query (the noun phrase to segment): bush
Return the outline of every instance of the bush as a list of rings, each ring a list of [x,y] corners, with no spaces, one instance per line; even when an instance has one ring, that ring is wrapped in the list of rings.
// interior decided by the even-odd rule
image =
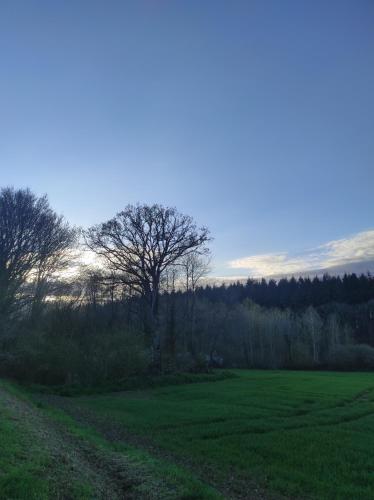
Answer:
[[[208,374],[184,373],[178,373],[154,376],[147,374],[132,376],[125,379],[103,384],[98,384],[94,386],[85,386],[76,384],[68,385],[57,385],[49,386],[34,384],[28,387],[30,390],[40,393],[53,394],[70,397],[85,395],[102,394],[106,393],[148,389],[167,386],[212,382],[217,382],[238,377],[238,375],[226,370],[218,370]]]
[[[7,375],[11,376],[20,381],[49,385],[71,384],[92,385],[106,383],[146,372],[148,364],[147,354],[142,347],[138,337],[132,333],[120,331],[114,332],[107,331],[99,334],[90,335],[86,337],[74,337],[35,332],[23,335],[18,338],[11,364],[8,363]]]
[[[354,345],[338,346],[332,353],[330,357],[329,364],[330,368],[344,371],[357,370],[374,370],[374,348],[364,344]]]

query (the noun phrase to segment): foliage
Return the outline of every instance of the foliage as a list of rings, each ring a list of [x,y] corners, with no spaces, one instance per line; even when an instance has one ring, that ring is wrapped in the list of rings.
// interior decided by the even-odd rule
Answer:
[[[147,355],[137,336],[129,332],[109,331],[93,334],[89,337],[73,336],[62,336],[33,331],[17,338],[15,354],[9,374],[19,380],[47,385],[66,384],[70,385],[76,383],[88,386],[104,385],[114,381],[119,381],[140,373],[144,373],[147,365]]]
[[[266,307],[289,308],[295,310],[306,308],[311,305],[315,307],[333,303],[356,304],[364,303],[374,298],[374,275],[357,275],[353,273],[342,276],[331,276],[326,274],[322,277],[316,277],[284,278],[277,280],[272,279],[268,280],[264,279],[258,280],[248,279],[246,283],[237,282],[229,285],[199,287],[198,295],[215,302],[236,303],[249,299],[258,304]]]
[[[92,227],[85,232],[85,244],[100,257],[103,265],[100,269],[82,267],[79,273],[64,281],[58,274],[72,263],[71,251],[77,240],[77,232],[52,210],[46,197],[39,198],[28,190],[5,188],[0,194],[0,373],[31,383],[90,387],[120,384],[134,378],[181,372],[206,372],[211,368],[311,368],[372,369],[373,365],[370,347],[374,348],[374,277],[354,274],[334,277],[249,281],[228,286],[200,286],[209,268],[209,231],[204,227],[199,228],[190,216],[179,213],[176,209],[159,205],[129,205],[109,221]]]
[[[367,345],[361,344],[359,345],[355,345],[337,346],[332,353],[329,361],[330,367],[339,370],[374,370],[374,348]]]
[[[167,375],[162,375],[154,376],[145,374],[136,376],[131,376],[125,379],[110,383],[103,383],[92,386],[73,384],[69,385],[49,386],[34,384],[26,386],[31,393],[41,393],[72,397],[84,395],[101,394],[134,390],[147,389],[158,387],[199,383],[216,382],[236,377],[238,375],[226,370],[221,371],[213,371],[208,374],[178,373]]]

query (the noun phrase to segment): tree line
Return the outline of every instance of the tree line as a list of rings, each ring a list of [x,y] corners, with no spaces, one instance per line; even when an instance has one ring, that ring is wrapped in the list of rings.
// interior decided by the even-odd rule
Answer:
[[[370,273],[357,276],[354,272],[343,276],[331,276],[326,274],[321,277],[316,276],[312,278],[308,277],[273,279],[268,280],[264,279],[258,280],[248,279],[246,283],[237,282],[226,286],[207,286],[198,291],[202,295],[208,296],[212,300],[221,300],[228,303],[233,303],[249,299],[263,306],[268,307],[290,308],[296,310],[311,305],[315,307],[332,302],[350,304],[359,304],[371,300],[374,296],[374,278]]]
[[[84,230],[72,227],[65,219],[54,212],[46,197],[37,197],[29,190],[6,188],[0,192],[0,373],[26,381],[47,384],[71,384],[98,385],[152,373],[207,370],[212,367],[369,369],[374,368],[374,281],[371,275],[334,277],[249,281],[228,286],[203,286],[203,279],[209,272],[210,255],[208,247],[210,236],[207,227],[199,227],[192,218],[172,208],[159,205],[129,205],[109,220]],[[83,246],[98,256],[98,266],[76,265],[76,255]]]

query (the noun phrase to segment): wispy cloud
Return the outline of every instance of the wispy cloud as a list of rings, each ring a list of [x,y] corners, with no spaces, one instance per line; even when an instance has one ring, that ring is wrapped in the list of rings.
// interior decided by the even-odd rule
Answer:
[[[301,273],[356,263],[368,262],[374,260],[374,230],[368,230],[343,239],[335,240],[328,242],[313,249],[295,255],[285,252],[253,255],[233,260],[228,263],[230,269],[236,269],[246,270],[249,275],[255,277],[278,275],[284,274],[288,275]]]
[[[332,241],[320,247],[325,250],[326,256],[325,265],[328,266],[342,265],[348,263],[367,261],[374,259],[374,230],[361,232],[349,238]]]

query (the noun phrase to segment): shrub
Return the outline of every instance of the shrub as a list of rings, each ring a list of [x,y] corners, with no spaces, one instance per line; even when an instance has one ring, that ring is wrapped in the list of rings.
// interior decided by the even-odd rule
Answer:
[[[330,357],[329,364],[330,368],[341,370],[374,370],[374,348],[364,344],[359,344],[357,345],[353,345],[339,346],[335,348]]]
[[[18,337],[12,361],[7,367],[7,374],[21,381],[32,383],[51,385],[72,384],[92,385],[114,381],[145,372],[147,368],[147,356],[137,336],[132,333],[121,331],[116,332],[106,331],[99,334],[90,335],[85,338],[33,332]]]

